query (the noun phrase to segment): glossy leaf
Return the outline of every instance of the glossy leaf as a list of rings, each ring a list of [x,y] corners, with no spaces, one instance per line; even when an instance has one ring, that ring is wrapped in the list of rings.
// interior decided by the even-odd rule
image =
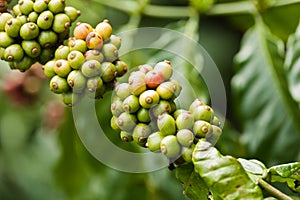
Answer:
[[[241,158],[236,159],[238,160],[243,167],[245,171],[246,171],[248,175],[254,183],[258,184],[258,180],[265,177],[267,173],[267,172],[266,168],[264,164],[257,160],[251,159],[253,160],[248,160]]]
[[[196,170],[213,193],[214,198],[229,199],[234,199],[242,197],[246,199],[263,199],[262,193],[260,189],[249,177],[241,164],[234,157],[221,155],[219,151],[209,143],[202,140],[200,140],[197,144],[193,153],[193,162]]]

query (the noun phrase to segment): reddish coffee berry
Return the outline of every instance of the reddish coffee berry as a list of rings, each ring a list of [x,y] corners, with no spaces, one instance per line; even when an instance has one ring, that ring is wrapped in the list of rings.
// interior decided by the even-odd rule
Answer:
[[[85,42],[86,40],[86,44],[89,49],[101,49],[103,45],[103,40],[101,36],[96,32],[90,32],[86,37]]]
[[[76,27],[74,29],[74,37],[77,39],[85,40],[88,34],[93,31],[93,28],[90,24],[86,23],[82,23],[78,22],[76,25]]]
[[[164,79],[164,77],[162,73],[160,72],[153,71],[149,71],[145,76],[145,81],[148,88],[154,89],[158,87],[159,85],[163,83]]]

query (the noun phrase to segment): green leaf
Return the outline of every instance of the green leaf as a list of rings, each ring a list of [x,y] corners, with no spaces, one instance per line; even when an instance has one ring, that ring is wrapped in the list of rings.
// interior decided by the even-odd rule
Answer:
[[[181,165],[176,168],[176,176],[178,180],[182,183],[184,191],[184,194],[192,200],[195,199],[195,200],[200,199],[207,199],[209,192],[208,188],[203,180],[199,175],[199,174],[194,171],[194,166],[190,164],[186,164],[188,165]]]
[[[290,188],[294,191],[300,193],[300,162],[293,162],[295,163],[281,164],[283,165],[274,166],[268,169],[268,179],[273,182],[286,182],[289,188]]]
[[[246,171],[248,175],[254,183],[258,184],[259,179],[263,178],[266,176],[267,172],[265,165],[261,162],[257,160],[251,159],[253,160],[248,160],[241,158],[236,159],[238,160],[243,167],[245,171]]]
[[[299,129],[299,112],[295,107],[295,103],[288,92],[287,83],[285,79],[283,65],[283,57],[284,49],[283,42],[272,35],[262,22],[257,22],[257,25],[249,30],[244,36],[242,42],[241,49],[235,58],[235,63],[238,71],[232,80],[232,86],[236,111],[240,114],[239,119],[242,126],[242,140],[248,149],[250,157],[255,157],[262,161],[268,165],[280,162],[289,162],[296,159],[300,154],[300,150],[297,145],[300,138]],[[289,154],[286,153],[286,149],[289,149]]]
[[[238,160],[230,156],[225,156],[221,155],[219,151],[209,143],[202,140],[200,140],[197,144],[193,153],[193,162],[196,170],[213,193],[214,198],[229,199],[236,199],[242,197],[246,199],[263,199],[262,193],[260,189],[248,176],[242,165],[238,161]]]

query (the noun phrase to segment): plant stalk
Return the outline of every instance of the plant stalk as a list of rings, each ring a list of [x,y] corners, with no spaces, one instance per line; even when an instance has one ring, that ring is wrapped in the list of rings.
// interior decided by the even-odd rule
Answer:
[[[261,187],[267,192],[271,195],[279,200],[293,200],[293,199],[280,191],[271,185],[267,182],[262,179],[261,180],[260,178],[258,182]]]

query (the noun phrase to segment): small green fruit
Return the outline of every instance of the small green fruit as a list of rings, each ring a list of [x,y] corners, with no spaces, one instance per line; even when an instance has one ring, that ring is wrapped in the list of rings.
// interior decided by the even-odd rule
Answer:
[[[9,37],[15,38],[19,36],[19,33],[22,25],[21,21],[17,18],[13,18],[8,20],[7,21],[5,27],[5,31]]]
[[[132,131],[136,125],[137,120],[135,115],[127,113],[128,112],[124,112],[121,114],[120,115],[117,120],[117,123],[120,129],[127,132],[132,132]]]
[[[55,61],[56,62],[55,60],[51,60],[47,62],[43,67],[44,73],[46,77],[50,79],[57,74],[54,72]]]
[[[86,40],[86,44],[89,49],[101,49],[103,45],[103,40],[101,36],[96,32],[90,32],[86,37],[85,42]]]
[[[33,8],[34,2],[30,0],[19,0],[18,5],[19,3],[19,8],[22,14],[27,15],[33,10]]]
[[[90,77],[94,77],[99,75],[102,74],[102,70],[101,65],[98,61],[94,60],[89,60],[84,62],[81,68],[82,73],[84,76],[89,78]]]
[[[37,12],[33,11],[30,13],[29,14],[27,20],[29,22],[31,22],[36,23],[39,16],[39,14]]]
[[[48,10],[41,12],[38,18],[37,19],[37,24],[39,27],[40,28],[46,30],[51,28],[53,23],[54,17],[53,13],[50,11]]]
[[[176,86],[170,81],[166,81],[168,82],[164,82],[157,87],[156,90],[158,94],[159,94],[162,99],[166,99],[167,100],[172,99],[175,95]]]
[[[68,92],[69,90],[70,89],[66,79],[61,77],[57,75],[55,75],[55,76],[51,78],[50,83],[50,90],[55,93],[59,94]]]
[[[109,20],[104,20],[104,21],[99,23],[96,27],[95,30],[103,39],[104,40],[106,40],[110,38],[112,33],[112,28],[110,24],[109,25]]]
[[[101,77],[97,76],[96,77],[92,77],[87,80],[87,87],[88,91],[92,93],[94,92],[94,93],[100,90],[104,87],[103,84],[103,79],[102,81]]]
[[[117,60],[118,58],[118,51],[117,46],[116,48],[113,44],[107,43],[108,44],[104,44],[102,48],[102,52],[106,61],[111,62],[113,62]]]
[[[64,10],[64,13],[70,18],[71,22],[77,21],[76,20],[80,15],[81,14],[80,11],[75,8],[70,6],[66,6]]]
[[[170,80],[174,85],[175,88],[174,93],[173,99],[174,99],[179,96],[180,93],[182,89],[182,87],[178,81],[174,80]]]
[[[145,108],[140,108],[137,113],[137,117],[138,121],[142,122],[143,123],[149,123],[151,120],[149,110]]]
[[[196,137],[200,138],[204,138],[206,135],[207,134],[211,131],[212,131],[211,126],[211,124],[203,120],[199,120],[195,122],[193,127],[193,131]]]
[[[155,152],[160,152],[160,144],[161,142],[164,137],[160,132],[157,132],[150,134],[147,140],[146,146],[148,147],[150,151]]]
[[[211,125],[212,130],[206,134],[205,139],[206,137],[206,141],[210,142],[213,145],[215,145],[220,137],[222,133],[222,129],[219,127],[215,125]]]
[[[163,74],[164,80],[169,80],[171,78],[173,71],[170,61],[164,61],[157,63],[154,67],[154,71],[159,72],[161,72]]]
[[[5,13],[0,13],[0,31],[4,31],[5,30],[5,26],[8,20],[13,18],[13,17],[10,13],[4,12]]]
[[[146,74],[154,69],[153,68],[152,66],[148,64],[145,64],[143,65],[138,66],[138,69],[139,71],[144,73],[145,74]]]
[[[157,125],[161,133],[165,136],[170,135],[174,135],[176,131],[176,126],[174,118],[170,115],[166,113],[165,113],[161,115],[159,115],[157,121]]]
[[[125,131],[121,131],[120,133],[120,137],[123,142],[129,142],[133,141],[133,137],[132,134]]]
[[[48,7],[48,0],[36,0],[33,5],[33,10],[38,13],[40,13],[47,9]]]
[[[179,130],[184,129],[191,129],[192,131],[194,123],[194,118],[192,114],[188,112],[185,113],[183,113],[179,114],[177,118],[176,119],[176,125]]]
[[[147,89],[145,81],[145,79],[143,78],[130,79],[131,77],[130,75],[129,80],[129,89],[131,93],[132,94],[137,96],[139,95]]]
[[[64,11],[66,5],[65,4],[65,0],[50,0],[50,2],[48,4],[48,8],[52,13],[56,14],[61,12],[65,12]]]
[[[69,62],[71,67],[74,69],[79,69],[85,61],[84,55],[79,51],[75,50],[74,50],[69,53],[67,58]]]
[[[63,59],[58,59],[60,60],[56,60],[54,68],[55,73],[61,77],[67,77],[71,71],[72,70],[70,66],[68,61]]]
[[[55,59],[60,60],[58,59],[63,59],[67,60],[68,56],[70,52],[70,48],[67,46],[61,45],[56,49],[55,54]]]
[[[160,100],[158,104],[150,108],[150,112],[152,117],[156,118],[160,115],[164,113],[170,113],[171,111],[171,106],[169,102],[165,100]]]
[[[121,131],[116,122],[117,118],[116,116],[112,116],[110,123],[112,129],[119,132],[120,131]]]
[[[55,46],[57,44],[58,40],[58,35],[54,32],[50,30],[46,30],[48,31],[41,31],[38,37],[38,41],[40,45],[44,48],[51,48]]]
[[[123,106],[123,102],[119,99],[117,99],[113,101],[111,105],[111,112],[113,116],[119,117],[124,111]]]
[[[169,135],[165,137],[164,137],[161,142],[160,146],[161,152],[169,158],[173,158],[174,159],[180,156],[181,151],[181,147],[177,140],[177,137],[173,135]]]
[[[54,49],[50,48],[52,49],[46,48],[42,48],[42,50],[40,54],[38,59],[40,60],[38,62],[43,65],[47,63],[50,60],[54,58]]]
[[[123,61],[117,61],[115,64],[117,75],[117,77],[121,77],[127,72],[128,68],[127,64]]]
[[[74,70],[70,72],[67,77],[67,81],[69,85],[73,90],[73,92],[78,93],[83,93],[81,92],[85,89],[86,85],[86,79],[79,70]]]
[[[3,56],[4,60],[8,62],[17,62],[22,60],[24,56],[24,52],[21,46],[22,45],[17,44],[13,44],[9,46],[5,49]]]
[[[75,39],[77,40],[71,40],[69,44],[70,49],[71,51],[76,50],[82,52],[84,54],[87,50],[86,42],[85,41],[80,39]]]
[[[121,45],[121,38],[115,35],[111,35],[111,37],[109,39],[109,43],[113,44],[116,48],[117,46],[117,49],[120,49]]]
[[[21,35],[22,39],[27,40],[31,40],[37,38],[39,35],[39,30],[38,26],[35,23],[29,22],[24,24],[21,26],[20,33],[20,37]]]
[[[72,107],[76,105],[82,98],[82,95],[80,94],[74,93],[70,91],[69,92],[63,93],[62,94],[62,100],[64,104],[70,107]]]
[[[188,129],[182,129],[178,131],[176,135],[178,142],[183,146],[188,147],[192,145],[194,140],[194,136],[193,132]]]
[[[140,123],[136,125],[133,131],[133,135],[132,133],[133,139],[134,141],[141,146],[145,146],[146,143],[148,138],[151,133],[151,130],[149,126],[145,124],[141,123]]]
[[[17,5],[14,5],[12,10],[15,17],[16,16],[22,15],[22,14],[20,10],[19,4],[15,4]],[[6,12],[1,12],[4,13]]]
[[[121,83],[117,85],[115,89],[115,92],[118,97],[122,100],[123,100],[131,94],[129,88],[129,84],[127,83]]]
[[[199,106],[193,109],[192,112],[193,115],[195,120],[202,120],[206,121],[210,123],[212,120],[214,115],[214,111],[213,110],[210,106],[204,105],[203,106]]]
[[[102,78],[104,82],[109,82],[115,79],[116,75],[116,69],[115,65],[110,62],[103,62],[101,65],[101,72],[102,70],[101,78]]]
[[[173,116],[176,120],[178,116],[183,113],[189,113],[189,111],[183,109],[180,109],[176,110],[173,114]]]
[[[103,54],[99,51],[95,49],[93,50],[89,50],[85,52],[84,56],[86,60],[96,60],[101,63],[104,59],[104,58]]]
[[[154,89],[158,87],[158,86],[164,82],[164,77],[162,73],[161,72],[157,72],[153,70],[154,71],[148,71],[150,72],[146,73],[145,77],[145,81],[148,88],[150,88]]]
[[[39,56],[41,52],[41,47],[37,41],[33,40],[23,40],[21,44],[23,49],[28,56],[32,58],[35,58]]]
[[[22,72],[23,72],[27,70],[34,64],[35,60],[27,56],[24,56],[22,60],[14,63],[16,64],[14,65],[16,69],[18,69]]]
[[[27,20],[27,16],[25,15],[19,15],[16,17],[19,21],[20,19],[21,24],[23,25],[28,22]]]
[[[52,29],[57,33],[62,33],[68,29],[71,25],[71,21],[69,17],[65,14],[63,13],[59,13],[54,16],[53,24],[52,25]],[[54,0],[49,1],[51,2]]]
[[[143,92],[139,97],[139,102],[142,107],[146,108],[150,108],[155,105],[158,104],[160,99],[158,93],[154,90],[147,90]]]
[[[124,99],[123,103],[123,107],[124,111],[128,112],[129,113],[134,113],[138,111],[140,107],[139,103],[139,99],[138,97],[134,95],[132,95],[128,96],[128,97]]]
[[[219,117],[214,116],[212,121],[212,125],[214,125],[220,127],[221,127],[221,123],[219,119],[217,118]]]
[[[192,157],[195,146],[195,144],[193,144],[189,147],[182,147],[181,154],[182,158],[188,163],[191,163],[192,161]]]
[[[193,112],[197,107],[206,105],[204,102],[199,99],[195,99],[191,104],[189,108],[189,110],[192,114]]]
[[[12,38],[5,32],[0,32],[0,47],[5,48],[11,45],[15,42],[13,38]]]

